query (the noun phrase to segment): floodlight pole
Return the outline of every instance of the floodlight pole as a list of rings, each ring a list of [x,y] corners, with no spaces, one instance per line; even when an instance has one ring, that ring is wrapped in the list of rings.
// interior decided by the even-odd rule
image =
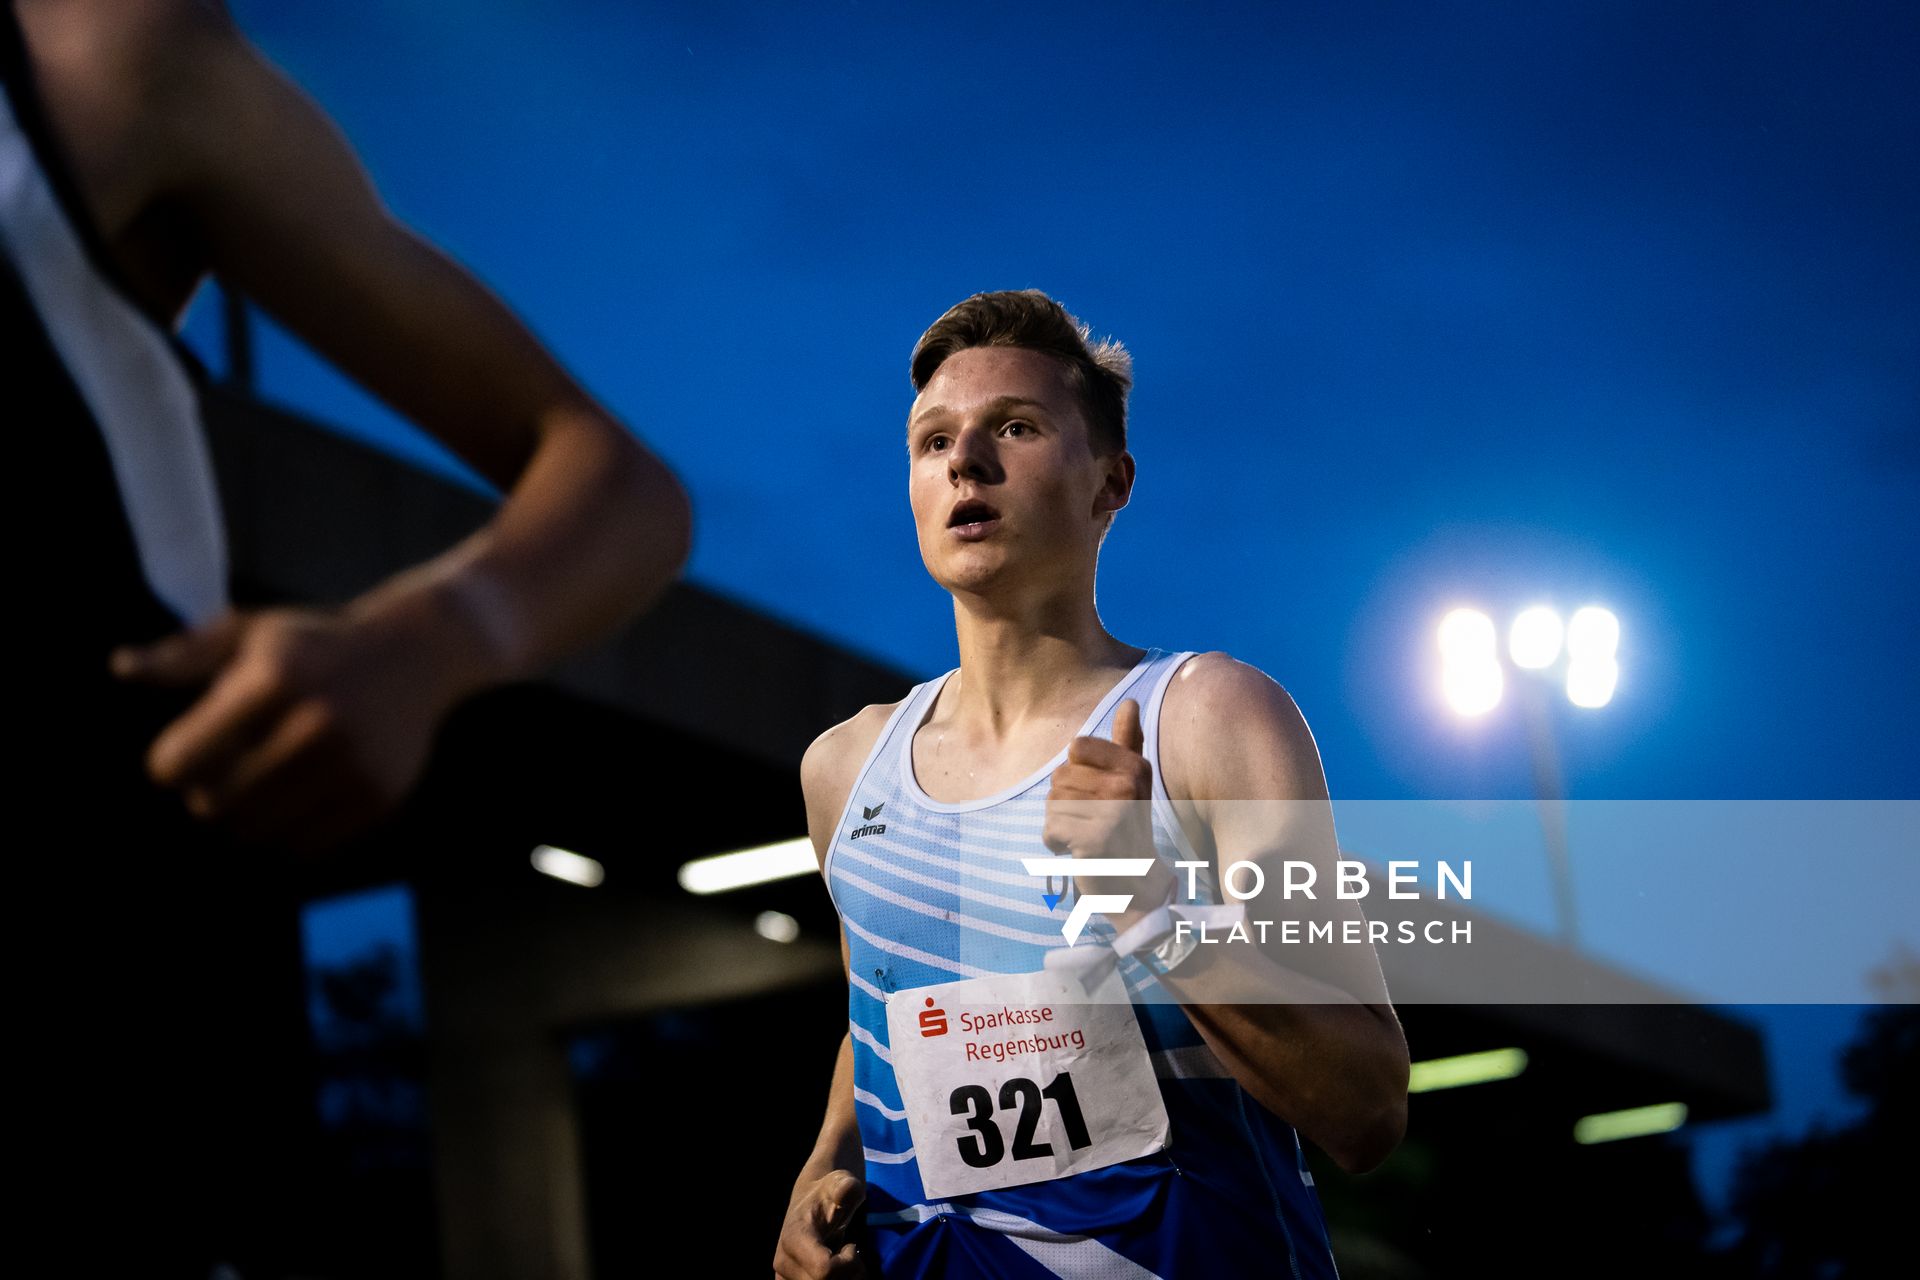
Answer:
[[[1548,681],[1535,672],[1521,672],[1521,678],[1514,682],[1526,725],[1535,794],[1547,853],[1561,939],[1568,947],[1578,947],[1578,937],[1567,829],[1567,808],[1563,773],[1551,721],[1552,692]]]

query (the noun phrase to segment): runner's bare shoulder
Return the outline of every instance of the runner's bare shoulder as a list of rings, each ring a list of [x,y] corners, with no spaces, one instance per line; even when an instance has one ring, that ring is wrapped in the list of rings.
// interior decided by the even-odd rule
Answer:
[[[1229,795],[1239,798],[1306,798],[1324,789],[1318,750],[1304,716],[1286,689],[1260,669],[1220,651],[1199,654],[1184,663],[1169,686],[1161,711],[1160,752],[1166,785],[1176,801],[1199,795]]]
[[[808,748],[801,763],[801,780],[806,801],[809,829],[814,838],[817,856],[824,860],[824,834],[831,831],[845,805],[858,772],[899,703],[872,704],[818,736]]]

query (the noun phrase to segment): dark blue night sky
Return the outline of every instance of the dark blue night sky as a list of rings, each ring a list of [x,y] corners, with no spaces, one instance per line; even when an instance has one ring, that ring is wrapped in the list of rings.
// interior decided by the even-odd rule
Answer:
[[[1129,641],[1230,651],[1274,673],[1308,712],[1337,796],[1521,795],[1527,782],[1516,736],[1500,716],[1463,735],[1432,693],[1432,623],[1457,600],[1504,614],[1534,600],[1610,603],[1626,624],[1617,701],[1563,725],[1574,794],[1625,797],[1894,797],[1914,794],[1915,495],[1920,493],[1920,111],[1908,86],[1920,25],[1912,6],[1344,6],[1335,12],[1101,6],[917,10],[849,5],[519,5],[479,1],[459,8],[238,3],[242,24],[339,119],[397,211],[479,270],[687,478],[701,517],[694,578],[924,675],[953,662],[949,608],[919,567],[904,499],[905,355],[944,306],[979,288],[1041,286],[1135,351],[1138,497],[1108,544],[1101,601],[1109,626]],[[267,392],[403,448],[390,418],[276,343],[264,358]]]
[[[1529,785],[1519,727],[1501,713],[1464,728],[1434,693],[1432,628],[1448,606],[1606,603],[1623,618],[1620,694],[1605,710],[1560,716],[1570,791],[1589,798],[1901,798],[1915,795],[1920,474],[1920,9],[1908,4],[1179,6],[515,3],[340,5],[237,0],[240,23],[340,121],[396,211],[484,275],[689,484],[699,517],[694,579],[925,677],[955,661],[949,606],[920,569],[905,499],[906,353],[949,303],[980,288],[1042,287],[1135,352],[1138,491],[1107,545],[1100,605],[1111,630],[1132,643],[1230,650],[1287,684],[1314,726],[1335,797],[1521,796]],[[262,351],[265,392],[414,457],[436,452],[282,339]],[[1780,1080],[1825,1078],[1786,1099],[1804,1113],[1833,1090],[1826,1053],[1844,1027],[1797,1035]],[[217,325],[202,307],[191,336],[216,345]]]

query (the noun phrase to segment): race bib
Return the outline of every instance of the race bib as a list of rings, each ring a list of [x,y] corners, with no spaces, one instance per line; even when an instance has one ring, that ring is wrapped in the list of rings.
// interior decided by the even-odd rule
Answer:
[[[1157,1152],[1168,1144],[1169,1122],[1144,1041],[1120,975],[1111,971],[1090,996],[1070,974],[1044,972],[998,975],[896,992],[887,1003],[890,1050],[924,1190],[934,1199],[1059,1178]]]

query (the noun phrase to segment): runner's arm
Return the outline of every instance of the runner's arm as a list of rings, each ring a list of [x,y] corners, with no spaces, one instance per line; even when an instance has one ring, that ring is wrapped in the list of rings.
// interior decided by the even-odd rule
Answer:
[[[1398,1144],[1405,1131],[1408,1052],[1371,943],[1297,946],[1282,952],[1271,939],[1268,946],[1205,945],[1160,981],[1183,1002],[1204,1039],[1247,1091],[1353,1173],[1376,1167]],[[1312,862],[1321,886],[1332,885],[1338,851],[1325,779],[1310,731],[1287,692],[1260,671],[1218,653],[1191,659],[1169,691],[1162,718],[1160,755],[1170,794],[1193,819],[1212,851],[1215,874],[1240,859],[1262,866],[1269,897],[1277,899],[1287,860]],[[1334,921],[1362,916],[1357,903],[1322,893],[1318,902],[1289,901],[1289,910],[1310,906]]]
[[[855,1107],[852,1037],[849,1031],[840,1044],[822,1126],[814,1148],[796,1180],[774,1260],[775,1276],[794,1279],[863,1274],[844,1233],[864,1199],[864,1159]],[[807,751],[800,766],[809,832],[823,877],[838,821],[860,767],[891,708],[872,707],[821,735]],[[848,941],[843,927],[841,934],[843,968],[850,968]]]
[[[864,1159],[854,1102],[854,1067],[851,1033],[840,1041],[825,1114],[814,1149],[796,1179],[795,1194],[833,1171],[846,1171],[857,1176],[864,1176]],[[843,964],[846,956],[846,941],[842,937]]]

